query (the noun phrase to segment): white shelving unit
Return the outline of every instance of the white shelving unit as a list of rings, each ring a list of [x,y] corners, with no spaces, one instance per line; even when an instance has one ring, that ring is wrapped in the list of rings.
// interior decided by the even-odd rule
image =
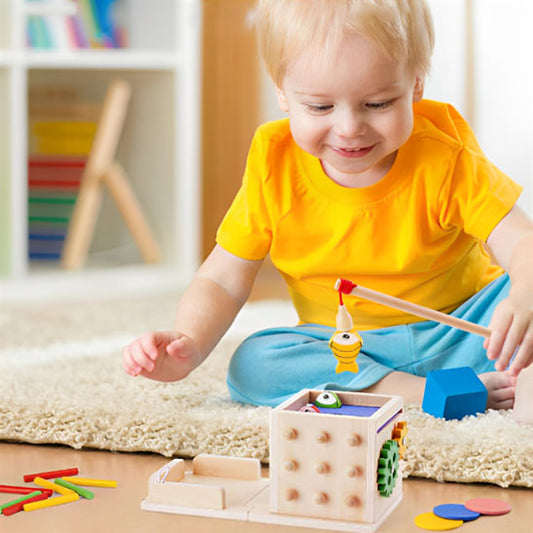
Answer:
[[[77,283],[96,272],[108,277],[122,277],[124,269],[152,276],[160,279],[163,272],[171,272],[174,279],[188,279],[199,263],[200,193],[199,151],[200,135],[200,94],[201,0],[119,0],[122,21],[128,33],[128,48],[96,50],[66,49],[36,50],[27,48],[25,42],[26,17],[35,9],[35,3],[24,0],[0,0],[0,290],[10,281],[38,282],[71,279]],[[118,76],[128,80],[132,87],[132,98],[117,158],[124,166],[163,253],[163,264],[150,267],[144,265],[112,201],[106,196],[87,264],[83,271],[75,273],[63,271],[57,263],[44,268],[32,266],[27,259],[27,216],[28,100],[31,88],[63,85],[76,89],[87,101],[101,102],[110,81]],[[57,12],[72,5],[69,0],[43,0],[37,8]]]

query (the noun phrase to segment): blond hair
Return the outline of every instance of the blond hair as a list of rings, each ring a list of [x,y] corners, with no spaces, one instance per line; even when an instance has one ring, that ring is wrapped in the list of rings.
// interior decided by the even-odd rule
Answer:
[[[257,28],[260,51],[270,76],[277,85],[281,86],[289,63],[304,51],[310,52],[318,58],[329,57],[334,54],[345,37],[356,33],[373,42],[392,58],[405,61],[412,72],[423,77],[429,73],[434,43],[434,36],[432,18],[426,0],[258,0]]]

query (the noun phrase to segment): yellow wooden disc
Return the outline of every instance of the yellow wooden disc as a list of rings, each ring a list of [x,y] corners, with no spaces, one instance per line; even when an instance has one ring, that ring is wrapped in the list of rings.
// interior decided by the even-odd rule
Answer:
[[[423,529],[435,531],[442,531],[454,529],[459,527],[463,524],[463,520],[453,520],[441,518],[436,515],[432,512],[427,512],[417,516],[414,521],[417,526]]]

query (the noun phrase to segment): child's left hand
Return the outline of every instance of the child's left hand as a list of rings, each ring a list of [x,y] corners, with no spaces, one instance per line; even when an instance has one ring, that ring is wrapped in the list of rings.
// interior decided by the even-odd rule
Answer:
[[[492,332],[489,338],[485,339],[484,347],[487,351],[487,357],[491,360],[497,360],[495,364],[496,370],[501,371],[506,369],[514,354],[514,358],[509,368],[509,373],[514,376],[533,362],[533,295],[527,286],[522,288],[514,284],[511,289],[509,297],[499,303],[494,312],[489,327]]]

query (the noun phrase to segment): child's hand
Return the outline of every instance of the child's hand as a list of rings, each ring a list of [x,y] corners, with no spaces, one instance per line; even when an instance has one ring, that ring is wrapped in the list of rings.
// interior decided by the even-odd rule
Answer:
[[[510,375],[515,376],[533,362],[533,297],[527,289],[522,291],[517,287],[512,287],[510,296],[499,303],[494,312],[489,327],[492,331],[490,338],[485,339],[484,346],[487,351],[487,357],[491,360],[497,360],[495,364],[496,370],[502,371],[506,369],[515,351],[517,352],[509,369]]]
[[[159,381],[166,382],[177,381],[186,377],[201,361],[199,352],[193,341],[188,337],[178,332],[152,332],[143,335],[124,348],[122,358],[124,370],[131,376],[143,375],[145,377]]]

